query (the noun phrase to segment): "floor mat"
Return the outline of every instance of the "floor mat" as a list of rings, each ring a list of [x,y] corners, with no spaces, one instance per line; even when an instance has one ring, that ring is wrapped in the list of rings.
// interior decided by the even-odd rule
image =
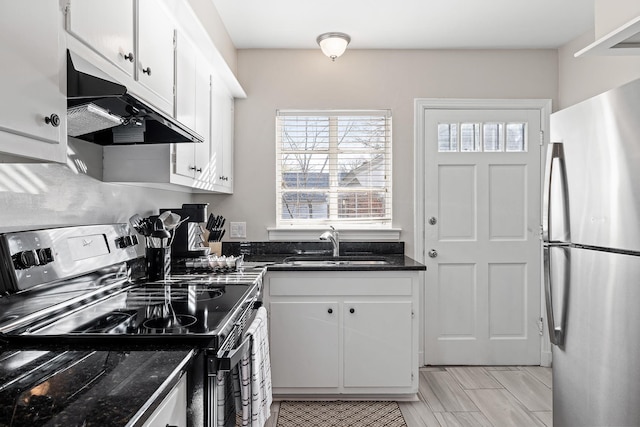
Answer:
[[[406,427],[406,423],[396,401],[327,401],[323,402],[311,401],[282,401],[278,412],[277,427]]]

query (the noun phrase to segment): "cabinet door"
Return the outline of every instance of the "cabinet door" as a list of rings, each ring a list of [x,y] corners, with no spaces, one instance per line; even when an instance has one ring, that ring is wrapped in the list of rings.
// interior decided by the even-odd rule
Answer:
[[[343,312],[344,320],[344,387],[407,387],[412,385],[412,363],[413,359],[412,326],[412,301],[386,302],[366,302],[353,300],[344,302]]]
[[[200,54],[196,59],[196,74],[195,101],[196,109],[194,130],[204,138],[204,142],[195,144],[195,151],[194,155],[196,168],[196,179],[208,183],[211,181],[210,154],[210,119],[211,115],[210,111],[211,75],[211,71],[208,64]]]
[[[222,134],[222,176],[220,184],[229,192],[233,192],[233,160],[234,116],[234,98],[230,95],[227,92],[223,99]]]
[[[212,176],[212,182],[215,186],[216,190],[224,192],[232,192],[233,134],[233,117],[234,100],[222,82],[216,76],[212,76],[212,81],[211,114],[211,154],[212,162],[211,166]]]
[[[67,13],[67,30],[77,38],[81,40],[130,76],[133,76],[135,55],[134,50],[134,0],[70,0]]]
[[[270,302],[270,337],[271,367],[273,387],[279,388],[300,387],[329,387],[334,388],[340,386],[339,354],[339,306],[336,300],[307,302],[298,301],[284,302]]]
[[[174,61],[174,22],[166,9],[158,2],[154,0],[138,0],[138,56],[136,74],[136,79],[159,98],[155,104],[168,114],[173,114]]]
[[[183,376],[178,383],[144,424],[143,427],[165,427],[170,426],[183,427],[187,427],[187,384],[186,375]]]
[[[0,55],[4,63],[0,69],[0,91],[3,101],[0,105],[0,152],[46,160],[65,161],[66,142],[66,95],[61,88],[61,81],[64,77],[64,53],[59,38],[59,30],[62,13],[58,2],[37,2],[12,1],[3,3],[0,15]],[[49,118],[54,113],[59,120],[47,123],[44,118]]]
[[[196,60],[197,52],[190,40],[185,37],[180,33],[176,33],[176,84],[175,117],[182,123],[195,130],[196,124]],[[194,178],[196,169],[195,160],[195,144],[185,143],[175,144],[175,166],[174,173],[188,177]]]

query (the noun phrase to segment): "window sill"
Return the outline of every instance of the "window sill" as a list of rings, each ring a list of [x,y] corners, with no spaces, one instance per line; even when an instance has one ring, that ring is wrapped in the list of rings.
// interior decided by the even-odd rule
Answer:
[[[350,229],[347,228],[343,229],[337,229],[340,235],[340,240],[359,241],[399,241],[402,229],[396,228],[382,228],[378,229],[372,228],[364,229],[352,228]],[[268,241],[313,241],[318,239],[321,233],[328,230],[328,227],[290,228],[283,228],[267,227]]]

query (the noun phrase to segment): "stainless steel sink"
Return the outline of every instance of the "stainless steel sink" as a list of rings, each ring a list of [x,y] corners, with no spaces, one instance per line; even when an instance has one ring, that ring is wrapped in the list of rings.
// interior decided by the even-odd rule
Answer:
[[[333,266],[346,265],[344,266],[353,265],[389,265],[388,261],[382,257],[370,256],[372,257],[352,256],[328,257],[314,257],[297,256],[293,257],[284,258],[283,263],[298,266]]]

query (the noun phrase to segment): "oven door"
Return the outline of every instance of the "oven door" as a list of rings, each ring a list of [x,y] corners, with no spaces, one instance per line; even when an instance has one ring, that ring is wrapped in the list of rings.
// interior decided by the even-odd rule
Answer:
[[[216,351],[211,351],[207,359],[208,417],[207,422],[207,427],[232,427],[236,425],[236,414],[251,414],[250,399],[241,399],[241,378],[250,378],[250,363],[241,364],[242,360],[250,357],[251,338],[245,335],[246,330],[254,319],[258,308],[262,304],[253,301],[234,324],[233,328]]]

